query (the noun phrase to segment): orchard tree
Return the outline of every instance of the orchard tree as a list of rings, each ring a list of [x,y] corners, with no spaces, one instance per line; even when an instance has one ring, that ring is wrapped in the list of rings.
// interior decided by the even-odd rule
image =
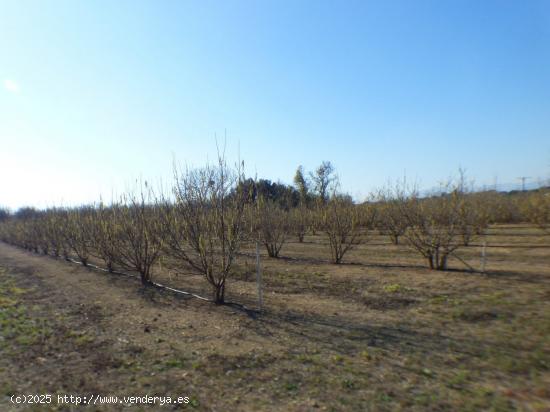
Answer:
[[[466,194],[462,192],[462,199],[459,208],[459,221],[461,234],[464,246],[468,246],[474,238],[484,234],[486,229],[488,226],[489,214],[486,206],[483,202],[483,198],[475,193]]]
[[[52,208],[47,210],[45,216],[45,222],[53,254],[56,258],[62,256],[67,260],[69,256],[69,247],[66,240],[66,235],[65,231],[67,230],[66,221],[66,217],[67,211],[59,208]]]
[[[540,190],[529,195],[524,206],[524,214],[527,218],[527,220],[536,225],[542,230],[550,234],[550,191],[541,189]]]
[[[303,204],[298,205],[300,206],[290,209],[289,213],[290,229],[297,237],[299,242],[303,243],[305,235],[311,226],[311,216],[312,212]]]
[[[340,196],[334,195],[324,207],[320,208],[318,217],[321,230],[325,232],[328,237],[332,263],[340,264],[345,254],[354,247],[363,241],[363,236],[361,224],[364,219],[361,214],[364,209],[359,208],[348,200]]]
[[[87,266],[89,260],[91,248],[92,211],[90,207],[81,207],[68,210],[64,216],[65,220],[64,241],[67,245],[69,250],[75,254],[84,266]]]
[[[141,281],[144,286],[152,285],[152,267],[159,257],[163,246],[164,240],[160,225],[161,209],[149,185],[146,181],[143,185],[140,183],[136,192],[125,193],[118,204],[113,205],[111,218],[116,231],[116,236],[112,239],[115,243],[112,248],[116,251],[115,262],[126,269],[137,271],[140,275]]]
[[[390,238],[393,244],[398,245],[399,243],[399,239],[406,233],[409,223],[403,213],[400,206],[403,201],[405,195],[399,182],[392,186],[389,185],[379,190],[377,194],[377,203],[379,212],[378,221],[378,226],[382,233],[389,235]]]
[[[106,207],[102,201],[94,211],[94,217],[92,225],[91,234],[93,249],[93,255],[98,258],[103,260],[109,272],[113,272],[115,263],[119,255],[117,250],[119,245],[117,242],[120,226],[115,219],[115,214],[113,208]]]
[[[163,225],[163,233],[166,238],[166,249],[174,257],[190,265],[192,269],[204,276],[212,288],[214,302],[219,304],[224,303],[227,280],[231,273],[239,248],[246,235],[245,218],[245,208],[250,200],[250,193],[246,189],[247,185],[240,184],[246,180],[240,164],[234,168],[229,167],[223,157],[219,156],[217,165],[208,165],[204,168],[175,173],[176,180],[174,189],[175,203],[173,207],[165,201]]]
[[[272,201],[260,197],[257,204],[256,225],[258,233],[258,237],[265,247],[268,253],[269,257],[278,258],[281,249],[287,239],[290,228],[289,212],[286,211],[277,204]]]
[[[448,193],[427,198],[420,198],[417,192],[413,192],[399,203],[402,213],[407,220],[409,227],[405,234],[409,245],[420,253],[428,262],[430,269],[446,270],[449,257],[455,250],[464,245],[463,238],[463,213],[461,209],[470,207],[464,201],[464,196],[460,190],[454,188]]]

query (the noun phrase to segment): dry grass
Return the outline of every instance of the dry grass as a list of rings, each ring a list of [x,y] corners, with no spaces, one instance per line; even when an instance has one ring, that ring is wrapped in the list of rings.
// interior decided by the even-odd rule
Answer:
[[[486,274],[472,273],[458,259],[451,259],[449,272],[428,271],[423,260],[403,245],[393,246],[387,237],[376,236],[344,257],[344,265],[330,265],[328,248],[321,236],[306,237],[306,243],[290,242],[283,247],[280,259],[263,258],[266,309],[261,316],[230,305],[220,306],[142,288],[136,280],[108,275],[0,245],[0,304],[3,322],[0,331],[0,396],[15,392],[50,392],[190,396],[194,401],[185,408],[203,410],[333,410],[337,411],[360,410],[508,410],[549,411],[550,405],[550,237],[527,225],[503,225],[489,229]],[[256,290],[252,246],[242,252],[237,277],[229,286],[228,300],[254,307]],[[202,278],[178,272],[165,261],[155,275],[157,281],[208,296],[209,291]],[[473,268],[480,267],[480,244],[474,244],[456,253]],[[5,396],[0,405],[7,405]]]

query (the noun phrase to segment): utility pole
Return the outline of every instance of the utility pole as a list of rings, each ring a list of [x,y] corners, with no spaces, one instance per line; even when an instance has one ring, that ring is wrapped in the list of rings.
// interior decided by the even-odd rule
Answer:
[[[522,181],[522,191],[525,191],[525,182],[526,180],[531,178],[532,177],[523,176],[521,177],[516,178]]]

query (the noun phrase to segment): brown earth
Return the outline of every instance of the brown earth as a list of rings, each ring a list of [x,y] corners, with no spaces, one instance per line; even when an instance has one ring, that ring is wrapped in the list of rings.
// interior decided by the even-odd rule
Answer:
[[[57,395],[188,396],[190,403],[164,406],[168,410],[262,411],[461,410],[505,410],[550,411],[550,238],[525,225],[507,225],[489,229],[487,274],[469,272],[461,261],[453,258],[449,272],[428,271],[423,260],[405,246],[390,244],[386,236],[371,236],[370,241],[347,254],[342,265],[330,265],[324,238],[310,235],[303,244],[292,241],[283,247],[281,260],[263,257],[265,308],[262,315],[238,305],[218,305],[152,288],[145,288],[134,278],[108,274],[0,244],[0,410],[79,410],[73,405],[57,404]],[[256,292],[253,252],[245,250],[229,290],[229,300],[254,308]],[[154,277],[157,281],[206,296],[210,293],[203,279],[162,261]],[[55,394],[50,405],[12,405],[11,394]],[[479,268],[479,242],[456,253],[469,265]],[[151,409],[143,405],[88,405],[86,409],[103,411]]]

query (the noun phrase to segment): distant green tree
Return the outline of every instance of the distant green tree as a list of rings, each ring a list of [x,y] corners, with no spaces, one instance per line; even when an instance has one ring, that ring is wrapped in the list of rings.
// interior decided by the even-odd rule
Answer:
[[[9,209],[2,207],[0,207],[0,222],[7,220],[10,216],[11,214]]]
[[[320,200],[322,204],[326,204],[329,200],[330,190],[332,185],[337,182],[337,177],[335,174],[335,169],[330,161],[323,161],[315,171],[315,172],[310,173],[310,177],[313,184],[314,189]]]
[[[305,205],[309,202],[310,198],[309,187],[309,183],[304,175],[303,167],[300,165],[297,169],[294,178],[294,184],[298,192],[300,197],[300,201],[301,205]]]
[[[25,219],[33,217],[39,215],[39,211],[36,209],[32,207],[20,207],[15,213],[15,217],[19,219]]]
[[[249,178],[238,184],[231,194],[233,196],[238,193],[248,193],[248,202],[256,204],[260,197],[265,200],[274,202],[285,209],[296,207],[300,202],[300,196],[298,192],[294,187],[278,182],[273,182],[267,179],[260,179],[256,181]]]
[[[256,183],[257,196],[277,203],[282,207],[286,208],[298,206],[299,201],[299,193],[291,186],[276,182],[272,182],[266,179],[259,179]]]

